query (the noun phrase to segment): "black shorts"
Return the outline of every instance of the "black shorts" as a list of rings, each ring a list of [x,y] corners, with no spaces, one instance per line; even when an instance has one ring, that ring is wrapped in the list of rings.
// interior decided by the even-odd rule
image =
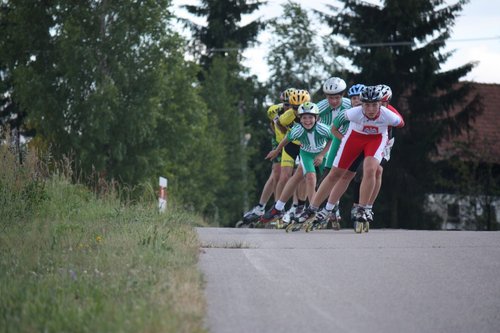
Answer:
[[[293,158],[293,160],[295,160],[299,154],[300,150],[300,146],[291,142],[289,142],[284,148],[285,152]]]

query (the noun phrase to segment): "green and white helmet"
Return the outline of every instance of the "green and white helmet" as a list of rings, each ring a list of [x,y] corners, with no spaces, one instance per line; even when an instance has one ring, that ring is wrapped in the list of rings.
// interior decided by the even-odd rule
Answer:
[[[319,109],[317,105],[315,103],[311,102],[306,102],[302,104],[299,107],[297,112],[299,117],[302,115],[307,114],[311,114],[317,116],[319,115]]]

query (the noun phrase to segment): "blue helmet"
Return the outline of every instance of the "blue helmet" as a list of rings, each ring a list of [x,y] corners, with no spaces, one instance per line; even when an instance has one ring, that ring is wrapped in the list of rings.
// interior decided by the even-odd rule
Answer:
[[[356,84],[352,86],[351,86],[348,91],[348,97],[356,96],[361,94],[361,93],[365,87],[365,85],[363,84]]]

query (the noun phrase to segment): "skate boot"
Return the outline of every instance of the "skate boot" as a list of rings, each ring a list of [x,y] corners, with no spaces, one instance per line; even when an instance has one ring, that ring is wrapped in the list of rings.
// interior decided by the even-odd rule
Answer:
[[[278,210],[273,206],[271,209],[266,212],[261,216],[259,221],[265,224],[271,222],[273,222],[279,219],[283,216],[283,211]]]
[[[313,220],[309,223],[308,224],[306,228],[306,232],[313,231],[313,230],[325,228],[329,219],[332,214],[332,211],[330,211],[325,208],[324,208],[319,211],[316,214]]]
[[[338,204],[336,204],[333,208],[332,212],[329,216],[326,226],[327,229],[340,230],[340,227],[341,217]]]
[[[340,206],[336,205],[333,210],[333,212],[332,216],[333,216],[335,220],[332,219],[332,229],[337,230],[337,231],[340,230],[341,226],[340,228],[341,219],[342,220],[340,212],[339,207]]]
[[[354,229],[356,233],[362,233],[364,230],[366,220],[367,222],[366,216],[366,212],[365,208],[361,207],[357,207],[356,211],[354,215],[355,220],[354,221]]]
[[[293,218],[297,207],[296,205],[292,205],[289,210],[287,210],[285,214],[283,216],[278,222],[278,228],[285,228],[290,222]]]
[[[294,220],[300,223],[304,223],[312,221],[316,213],[316,211],[311,209],[309,206],[308,208],[304,209],[304,210],[300,215],[296,215]]]
[[[355,217],[358,206],[357,205],[352,207],[350,216],[351,218],[351,222],[354,224],[356,218]]]
[[[374,223],[373,222],[374,214],[372,209],[366,209],[366,221],[364,224],[363,231],[365,232],[369,232],[370,224]]]
[[[305,208],[304,205],[298,205],[294,213],[294,218],[302,214]]]
[[[254,227],[256,222],[257,222],[264,213],[265,211],[264,207],[258,205],[253,208],[245,213],[243,217],[243,220],[237,223],[235,227],[239,228],[244,227]]]

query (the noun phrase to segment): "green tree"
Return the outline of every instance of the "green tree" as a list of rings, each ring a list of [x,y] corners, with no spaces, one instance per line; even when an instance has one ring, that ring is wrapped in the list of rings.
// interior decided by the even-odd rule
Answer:
[[[270,69],[270,78],[268,83],[272,91],[271,96],[279,96],[280,92],[290,87],[306,89],[312,93],[321,87],[321,83],[338,70],[334,60],[324,51],[325,47],[322,40],[318,35],[319,26],[314,25],[318,23],[311,18],[307,11],[297,3],[289,1],[283,5],[283,15],[269,22],[269,30],[272,36],[270,44],[272,46],[267,57],[267,62]]]
[[[217,157],[222,159],[221,171],[225,176],[220,183],[213,183],[213,190],[217,195],[217,200],[213,202],[213,216],[216,212],[219,218],[217,222],[226,225],[232,225],[248,206],[249,198],[255,190],[250,181],[254,179],[253,170],[248,167],[250,157],[255,151],[248,148],[247,136],[252,117],[265,117],[262,106],[257,103],[263,98],[255,98],[256,92],[262,91],[255,77],[251,77],[246,74],[248,70],[241,65],[243,50],[254,42],[261,25],[260,20],[255,20],[246,25],[240,25],[244,14],[250,14],[260,6],[261,2],[254,2],[219,0],[201,1],[202,6],[185,6],[190,13],[206,19],[208,25],[202,26],[191,23],[190,27],[194,30],[195,44],[200,45],[202,52],[194,54],[204,69],[200,73],[202,97],[207,105],[210,122],[210,134],[214,144],[220,146],[221,152]]]
[[[480,105],[478,95],[465,103],[465,99],[471,92],[470,84],[466,83],[456,86],[457,81],[473,69],[472,62],[445,72],[441,67],[453,52],[442,52],[456,17],[468,1],[462,0],[450,6],[441,0],[412,0],[408,1],[386,0],[379,6],[352,0],[342,0],[343,7],[339,13],[325,17],[334,34],[338,34],[349,41],[349,46],[339,47],[339,55],[349,58],[360,71],[352,75],[354,81],[370,85],[383,83],[391,86],[393,93],[392,103],[401,111],[406,122],[406,127],[396,132],[396,142],[391,159],[384,172],[383,186],[377,212],[378,221],[385,221],[382,226],[413,228],[432,228],[437,226],[427,222],[432,220],[425,212],[423,204],[427,193],[432,192],[435,180],[435,167],[430,155],[435,152],[440,140],[458,133],[469,126],[471,120],[477,113]],[[458,113],[450,113],[454,106],[460,106]]]
[[[14,86],[21,83],[18,77],[18,68],[23,68],[26,64],[33,65],[33,56],[43,57],[41,50],[50,49],[50,37],[48,33],[52,21],[49,13],[45,11],[45,5],[39,2],[34,3],[20,0],[16,2],[15,7],[11,1],[3,1],[0,5],[0,28],[2,32],[0,36],[0,78],[0,125],[5,135],[10,135],[19,150],[21,136],[26,138],[31,137],[36,133],[26,125],[28,108],[22,108],[17,100]],[[26,20],[26,24],[19,23]],[[8,128],[10,133],[5,133]],[[29,25],[26,19],[29,18]],[[34,25],[38,29],[33,29]]]
[[[264,108],[262,107],[265,96],[264,88],[258,83],[255,77],[244,78],[240,76],[235,76],[232,68],[237,59],[233,57],[219,57],[215,56],[202,84],[202,97],[207,105],[212,106],[209,111],[210,127],[209,134],[222,151],[216,156],[223,161],[220,171],[225,175],[221,182],[213,185],[218,200],[214,202],[212,207],[217,210],[220,224],[231,225],[240,217],[244,210],[249,208],[250,200],[254,200],[259,184],[252,181],[258,177],[257,172],[262,169],[262,164],[269,166],[259,152],[262,145],[262,140],[268,140],[268,135],[264,134],[266,129]]]
[[[162,174],[169,179],[169,192],[174,194],[186,207],[198,212],[205,212],[211,216],[215,215],[217,209],[213,204],[217,198],[216,188],[225,180],[224,167],[224,148],[220,143],[219,133],[214,130],[214,125],[206,105],[202,98],[202,92],[200,86],[193,90],[192,83],[199,70],[198,66],[187,64],[177,58],[170,58],[164,70],[172,73],[164,77],[162,90],[165,94],[162,98],[166,112],[162,113],[155,130],[156,143],[160,148],[160,153],[156,156],[162,165]]]
[[[206,71],[208,69],[215,54],[225,57],[234,50],[224,50],[234,48],[243,50],[256,40],[257,35],[262,27],[260,20],[254,20],[245,25],[240,25],[243,15],[250,14],[257,10],[263,3],[259,1],[229,0],[201,0],[201,6],[187,5],[183,6],[190,13],[198,17],[202,17],[206,19],[207,25],[200,25],[188,20],[184,21],[186,25],[190,27],[194,34],[196,45],[201,45],[205,48],[200,53],[201,57],[200,61]]]
[[[119,4],[110,1],[69,3],[64,1],[44,2],[19,1],[3,2],[2,23],[6,32],[0,39],[7,52],[2,52],[2,82],[10,82],[8,98],[28,115],[27,126],[36,130],[37,134],[30,144],[49,149],[57,161],[65,155],[73,156],[77,170],[87,176],[95,172],[100,176],[134,185],[144,181],[152,181],[156,187],[158,175],[168,176],[171,194],[187,205],[202,210],[215,199],[211,185],[221,181],[219,150],[208,134],[210,126],[206,104],[201,99],[196,77],[199,67],[184,60],[184,42],[173,30],[168,9],[171,1],[144,2],[126,1]]]

